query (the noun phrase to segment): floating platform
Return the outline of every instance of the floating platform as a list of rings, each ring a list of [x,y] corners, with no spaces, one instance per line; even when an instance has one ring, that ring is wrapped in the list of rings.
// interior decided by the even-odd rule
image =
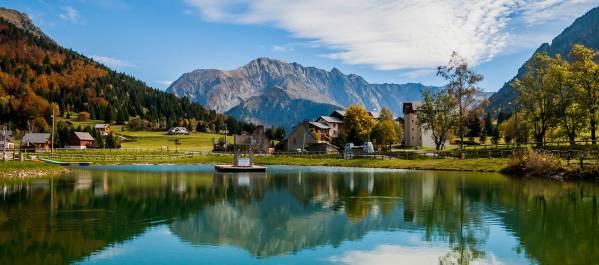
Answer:
[[[52,164],[63,166],[89,166],[94,163],[90,162],[63,162],[54,160],[46,159],[40,159],[41,161]]]
[[[266,167],[260,166],[243,166],[223,165],[215,165],[215,170],[218,172],[264,172],[266,171]]]

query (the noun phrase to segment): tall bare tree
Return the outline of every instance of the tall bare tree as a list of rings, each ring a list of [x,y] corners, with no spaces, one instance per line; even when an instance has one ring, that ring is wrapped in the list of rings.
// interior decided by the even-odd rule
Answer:
[[[464,138],[467,119],[467,114],[473,106],[476,99],[476,95],[481,91],[477,86],[478,83],[483,80],[483,76],[470,69],[465,58],[461,57],[457,52],[453,52],[449,63],[445,66],[441,66],[437,68],[437,75],[442,77],[448,80],[447,90],[448,96],[452,98],[454,106],[456,106],[458,111],[458,122],[457,124],[460,137],[460,150],[463,151]]]
[[[436,146],[436,150],[441,150],[443,149],[452,129],[456,123],[456,112],[454,106],[454,99],[449,95],[446,89],[433,93],[427,90],[422,91],[423,100],[422,104],[416,113],[419,125],[423,128],[425,132],[430,133]]]

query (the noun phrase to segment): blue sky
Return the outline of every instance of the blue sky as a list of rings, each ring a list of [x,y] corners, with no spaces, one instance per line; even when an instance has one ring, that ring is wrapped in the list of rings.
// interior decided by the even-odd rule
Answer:
[[[548,42],[578,17],[599,4],[599,0],[396,0],[315,0],[293,1],[271,0],[150,0],[144,1],[122,0],[1,0],[0,5],[27,13],[40,28],[62,45],[94,58],[119,71],[128,73],[161,90],[183,73],[200,68],[234,69],[258,57],[270,57],[326,69],[337,68],[347,74],[352,73],[360,75],[372,83],[395,83],[418,82],[431,85],[441,85],[444,81],[434,76],[434,67],[448,61],[451,51],[457,51],[468,59],[475,69],[486,77],[480,86],[487,91],[496,91],[513,76],[522,64],[542,42]]]

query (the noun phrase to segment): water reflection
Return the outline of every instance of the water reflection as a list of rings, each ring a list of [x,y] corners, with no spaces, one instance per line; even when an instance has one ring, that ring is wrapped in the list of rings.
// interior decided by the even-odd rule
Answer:
[[[202,248],[208,246],[220,247],[233,246],[249,253],[249,258],[236,263],[252,263],[247,259],[289,258],[281,263],[292,263],[291,258],[300,257],[304,250],[318,250],[331,247],[324,263],[363,264],[369,260],[399,264],[477,264],[494,262],[498,259],[508,263],[569,264],[594,264],[599,258],[597,199],[598,185],[510,179],[496,174],[311,168],[275,167],[267,173],[219,174],[211,172],[209,167],[177,166],[148,167],[143,165],[122,167],[74,170],[73,175],[50,179],[26,180],[3,180],[0,184],[2,195],[0,203],[0,264],[67,264],[101,255],[110,261],[122,247],[136,244],[156,228],[167,229],[169,239],[178,238],[184,245]],[[363,240],[376,244],[345,250],[344,245]],[[141,261],[133,256],[128,259],[132,265]],[[382,234],[384,239],[372,239],[368,236]],[[512,247],[506,246],[510,239],[517,243]],[[170,248],[166,243],[157,252]]]

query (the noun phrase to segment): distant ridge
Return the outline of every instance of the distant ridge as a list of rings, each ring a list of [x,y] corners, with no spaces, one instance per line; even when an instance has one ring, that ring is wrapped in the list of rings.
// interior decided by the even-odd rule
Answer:
[[[438,87],[426,86],[417,83],[399,84],[370,84],[360,76],[354,74],[346,75],[336,68],[328,71],[312,67],[305,67],[297,63],[288,63],[284,61],[268,58],[258,58],[237,69],[228,71],[213,69],[200,69],[184,74],[167,88],[167,92],[173,93],[179,97],[188,97],[193,101],[220,112],[226,112],[234,117],[246,120],[259,121],[268,125],[277,125],[287,127],[305,119],[311,119],[326,113],[317,113],[313,110],[329,110],[343,108],[355,103],[363,104],[368,110],[378,111],[383,107],[389,107],[395,114],[400,114],[403,102],[420,100],[422,89],[438,89]],[[280,108],[269,105],[273,102],[278,102]],[[277,93],[273,93],[273,87],[277,87]]]

